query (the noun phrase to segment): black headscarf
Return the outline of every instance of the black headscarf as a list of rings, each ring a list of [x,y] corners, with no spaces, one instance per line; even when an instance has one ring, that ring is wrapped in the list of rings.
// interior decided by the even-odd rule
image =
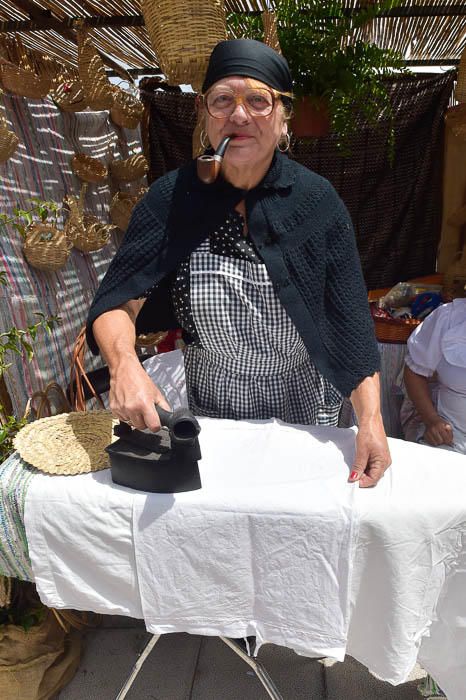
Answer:
[[[259,41],[248,39],[235,39],[220,42],[216,45],[211,54],[206,74],[202,88],[204,94],[214,83],[223,78],[234,75],[254,78],[281,92],[292,93],[292,79],[286,59],[270,47]]]

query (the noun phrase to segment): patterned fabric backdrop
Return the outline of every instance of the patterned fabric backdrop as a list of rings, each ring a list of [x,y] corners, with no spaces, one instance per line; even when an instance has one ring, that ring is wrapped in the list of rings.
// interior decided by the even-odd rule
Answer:
[[[386,143],[388,120],[380,118],[380,128],[375,129],[362,122],[349,143],[350,155],[344,157],[336,147],[337,138],[333,135],[311,141],[292,139],[291,157],[330,180],[349,209],[354,225],[365,278],[369,289],[390,286],[400,281],[434,272],[441,225],[444,115],[452,94],[455,72],[450,71],[443,74],[403,76],[390,85],[395,131],[395,151],[393,165],[389,162]],[[141,83],[143,97],[150,109],[148,132],[143,135],[150,154],[152,179],[178,166],[191,157],[191,137],[195,122],[194,96],[190,94],[165,93],[158,90],[159,84],[152,79],[147,79]]]
[[[51,381],[57,381],[63,388],[68,383],[70,360],[75,339],[84,321],[96,288],[104,274],[122,236],[118,228],[113,232],[110,243],[99,251],[85,255],[74,248],[66,266],[57,272],[43,272],[29,266],[22,254],[22,239],[16,229],[0,227],[0,269],[7,272],[8,286],[0,288],[0,329],[4,331],[14,325],[21,328],[37,320],[35,312],[40,311],[47,315],[59,315],[63,321],[50,338],[41,336],[35,347],[36,353],[31,364],[19,357],[11,357],[13,365],[4,376],[16,415],[22,414],[28,396]],[[112,157],[126,157],[131,153],[140,150],[140,130],[129,131],[112,125],[106,112],[63,113],[49,100],[36,100],[4,95],[2,109],[11,127],[21,140],[18,150],[10,160],[0,166],[0,212],[9,214],[17,204],[23,209],[31,209],[30,196],[60,202],[65,194],[79,194],[80,182],[71,171],[70,160],[74,152],[82,152],[108,163]],[[110,199],[117,190],[135,191],[145,182],[139,181],[130,185],[120,185],[109,178],[102,183],[89,185],[86,196],[86,211],[94,214],[107,223]],[[91,360],[89,368],[100,362]]]

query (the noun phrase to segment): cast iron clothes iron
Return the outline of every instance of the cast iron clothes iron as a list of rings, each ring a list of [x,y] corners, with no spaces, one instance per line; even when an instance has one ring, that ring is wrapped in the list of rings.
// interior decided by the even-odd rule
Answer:
[[[171,413],[155,405],[163,428],[158,433],[148,433],[132,428],[122,421],[114,427],[114,433],[119,439],[106,447],[110,460],[112,479],[114,483],[138,490],[157,493],[176,493],[201,489],[201,483],[198,465],[201,455],[198,437],[200,425],[188,408],[180,408]]]

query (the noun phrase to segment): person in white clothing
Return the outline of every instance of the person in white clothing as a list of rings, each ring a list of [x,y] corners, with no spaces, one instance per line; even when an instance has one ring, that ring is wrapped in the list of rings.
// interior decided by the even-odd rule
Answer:
[[[407,394],[417,412],[419,419],[409,431],[409,425],[405,431],[405,437],[421,443],[466,454],[466,299],[459,298],[437,308],[417,327],[408,340],[405,372],[404,377]]]

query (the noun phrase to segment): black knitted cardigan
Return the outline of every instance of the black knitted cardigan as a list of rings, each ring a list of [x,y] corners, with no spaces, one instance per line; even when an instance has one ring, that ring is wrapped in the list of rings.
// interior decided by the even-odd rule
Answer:
[[[378,370],[380,361],[361,268],[350,217],[343,203],[329,182],[276,151],[266,176],[259,185],[248,191],[238,189],[221,179],[211,185],[205,185],[197,179],[195,161],[156,180],[134,211],[126,235],[101,284],[90,308],[87,325],[88,344],[94,353],[99,353],[92,332],[92,324],[99,315],[153,289],[138,317],[137,332],[173,329],[178,327],[170,300],[169,277],[177,267],[207,236],[216,231],[237,203],[245,198],[248,226],[250,235],[265,264],[279,299],[299,332],[316,367],[343,395],[348,396],[361,381]]]

